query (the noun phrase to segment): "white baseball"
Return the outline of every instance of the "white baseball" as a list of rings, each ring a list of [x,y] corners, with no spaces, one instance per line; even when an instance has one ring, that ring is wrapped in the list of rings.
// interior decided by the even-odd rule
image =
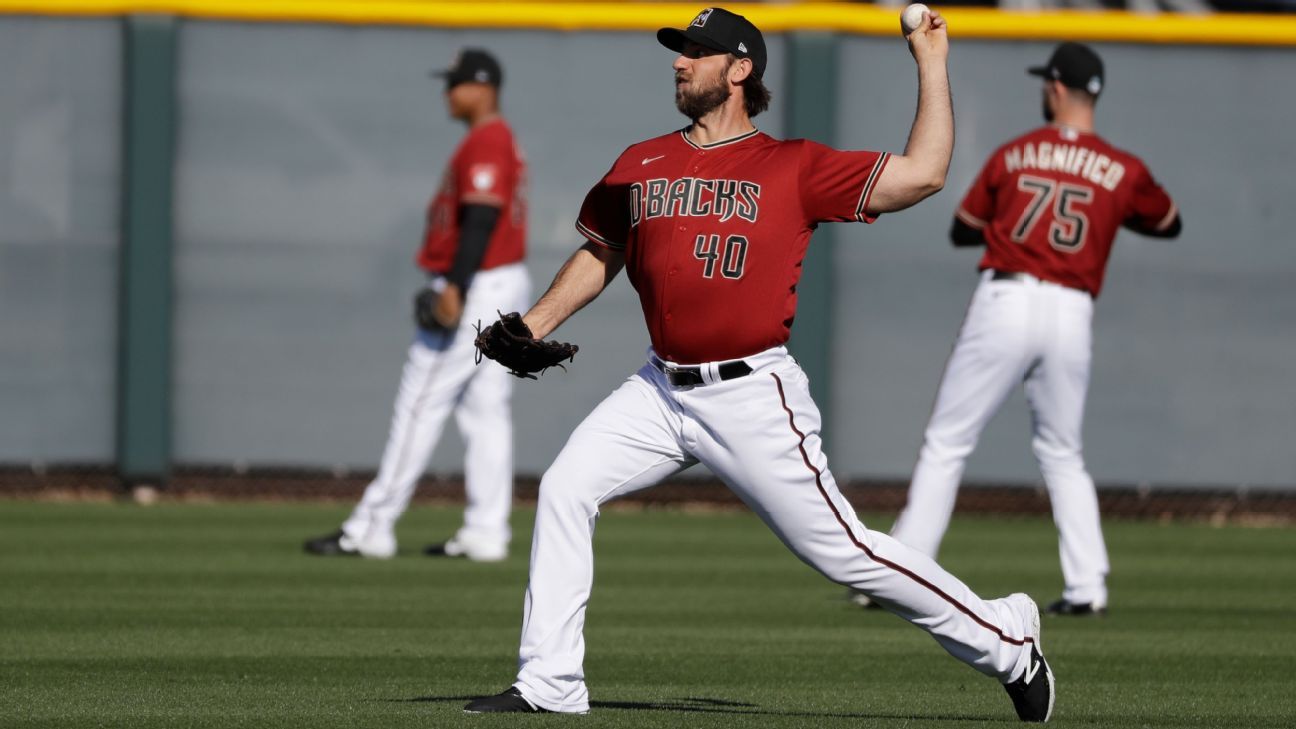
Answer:
[[[907,37],[922,24],[923,18],[923,14],[930,11],[927,5],[920,3],[912,3],[904,8],[900,16],[902,31],[903,35]]]

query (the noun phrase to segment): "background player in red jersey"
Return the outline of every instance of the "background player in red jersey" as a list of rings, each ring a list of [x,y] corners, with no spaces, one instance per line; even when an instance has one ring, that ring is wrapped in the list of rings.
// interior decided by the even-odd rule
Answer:
[[[784,347],[795,312],[799,270],[814,227],[827,221],[872,221],[879,215],[915,204],[942,188],[952,151],[953,123],[946,67],[948,48],[944,19],[933,13],[907,38],[919,69],[919,108],[904,155],[840,151],[804,140],[778,141],[758,131],[750,121],[768,105],[765,43],[756,26],[721,8],[707,8],[685,30],[661,29],[657,39],[680,55],[673,61],[677,108],[693,121],[688,128],[630,146],[586,197],[576,227],[590,241],[569,259],[543,297],[523,318],[534,336],[542,338],[601,292],[623,267],[638,293],[652,344],[646,364],[597,407],[576,430],[541,481],[517,679],[506,692],[469,703],[466,712],[588,712],[589,698],[583,671],[583,624],[593,578],[593,533],[600,503],[648,487],[700,461],[726,482],[797,556],[834,581],[863,590],[899,616],[928,631],[951,654],[1006,685],[1021,719],[1046,721],[1053,707],[1053,679],[1039,647],[1039,610],[1025,594],[985,601],[926,556],[862,525],[834,482],[820,439],[820,417],[802,370]]]
[[[468,132],[453,155],[437,193],[429,204],[424,241],[416,261],[429,275],[427,287],[415,297],[415,318],[419,327],[402,374],[389,435],[378,474],[340,530],[305,543],[308,553],[388,558],[396,553],[395,523],[405,511],[451,411],[466,442],[464,524],[450,540],[425,549],[428,554],[494,562],[507,557],[512,486],[511,378],[501,366],[474,367],[474,323],[523,305],[530,296],[530,283],[523,264],[525,240],[525,162],[511,130],[499,113],[498,95],[503,73],[495,57],[481,49],[463,49],[449,70],[435,74],[446,79],[445,99],[450,115],[468,125]]]
[[[1032,447],[1047,485],[1059,534],[1064,593],[1047,611],[1065,615],[1101,614],[1109,603],[1105,579],[1109,569],[1094,485],[1082,458],[1081,427],[1090,366],[1092,312],[1115,236],[1121,226],[1148,236],[1174,238],[1182,230],[1178,209],[1137,157],[1113,147],[1094,133],[1094,106],[1105,81],[1101,59],[1086,46],[1068,42],[1058,47],[1046,65],[1029,71],[1044,78],[1042,111],[1049,124],[1008,142],[992,154],[957,211],[951,234],[955,246],[986,245],[980,265],[982,276],[942,380],[911,483],[907,503],[891,535],[934,558],[947,527],[964,465],[982,430],[1015,385],[1023,383],[1032,414]]]

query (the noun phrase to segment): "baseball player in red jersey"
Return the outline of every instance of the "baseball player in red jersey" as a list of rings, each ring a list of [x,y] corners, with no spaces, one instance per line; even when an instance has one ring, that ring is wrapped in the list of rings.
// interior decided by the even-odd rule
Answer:
[[[452,156],[439,190],[428,206],[425,240],[415,260],[429,275],[427,286],[415,299],[415,317],[419,327],[402,374],[387,443],[378,474],[339,531],[305,543],[308,553],[388,558],[396,553],[395,523],[405,511],[449,415],[453,412],[466,444],[464,524],[450,540],[425,549],[429,555],[464,557],[478,561],[499,561],[507,556],[512,487],[511,377],[498,365],[474,367],[474,323],[523,305],[530,298],[530,284],[523,262],[525,250],[525,162],[511,130],[498,111],[498,94],[503,72],[494,57],[481,49],[463,49],[449,70],[437,73],[446,80],[446,102],[452,116],[468,125],[468,132]]]
[[[1094,133],[1094,105],[1105,81],[1101,59],[1086,46],[1068,42],[1058,47],[1046,65],[1029,71],[1044,78],[1043,111],[1049,124],[1008,142],[992,154],[956,212],[951,236],[955,245],[984,245],[987,249],[980,263],[981,278],[939,388],[905,505],[891,535],[934,558],[949,521],[964,465],[983,428],[1013,388],[1023,383],[1032,414],[1032,446],[1048,488],[1059,537],[1065,592],[1047,611],[1065,615],[1101,614],[1107,607],[1108,558],[1101,529],[1095,487],[1082,459],[1081,426],[1090,366],[1092,306],[1101,289],[1106,264],[1117,230],[1123,226],[1146,236],[1177,237],[1182,226],[1176,206],[1138,158],[1112,146]]]
[[[508,691],[467,704],[466,712],[587,712],[590,703],[583,671],[583,623],[593,579],[593,532],[601,503],[652,485],[700,461],[724,480],[798,557],[836,582],[864,590],[901,617],[926,630],[951,654],[1006,685],[1021,718],[1044,722],[1053,706],[1053,679],[1039,648],[1039,609],[1025,594],[985,601],[926,556],[862,525],[836,485],[821,447],[819,410],[811,399],[806,376],[784,347],[794,315],[801,262],[814,229],[822,222],[873,221],[878,215],[911,206],[942,188],[952,151],[953,123],[946,66],[948,47],[944,18],[930,13],[908,39],[920,75],[918,111],[904,155],[839,151],[805,140],[779,141],[755,129],[750,119],[767,108],[769,94],[762,81],[767,56],[761,32],[750,22],[721,8],[707,8],[684,29],[661,29],[657,39],[679,54],[674,63],[677,108],[693,121],[688,128],[630,146],[586,196],[576,227],[589,241],[569,259],[544,296],[523,318],[535,337],[542,338],[601,292],[623,267],[639,295],[652,343],[647,363],[596,408],[576,430],[541,481],[517,679]]]

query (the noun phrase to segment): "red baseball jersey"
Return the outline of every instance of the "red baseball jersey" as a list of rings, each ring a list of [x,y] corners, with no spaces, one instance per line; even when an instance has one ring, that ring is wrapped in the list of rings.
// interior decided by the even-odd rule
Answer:
[[[584,200],[576,227],[589,241],[625,253],[627,275],[638,293],[654,351],[663,359],[684,365],[740,358],[787,342],[796,309],[796,289],[810,237],[819,222],[873,221],[866,211],[869,197],[890,155],[865,151],[838,151],[807,140],[778,140],[758,131],[708,145],[695,144],[683,130],[630,146]]]
[[[521,261],[525,254],[526,170],[524,158],[510,128],[501,117],[469,130],[451,158],[437,194],[429,204],[423,245],[415,259],[419,266],[432,273],[445,273],[451,269],[459,244],[459,208],[466,204],[481,204],[500,207],[501,213],[489,242],[480,268],[484,270]]]
[[[1057,125],[1036,129],[1003,145],[990,157],[955,214],[963,223],[982,231],[988,246],[979,268],[1028,273],[1038,278],[1099,295],[1115,234],[1123,223],[1144,230],[1166,230],[1178,214],[1174,203],[1137,157],[1114,147],[1096,135]]]

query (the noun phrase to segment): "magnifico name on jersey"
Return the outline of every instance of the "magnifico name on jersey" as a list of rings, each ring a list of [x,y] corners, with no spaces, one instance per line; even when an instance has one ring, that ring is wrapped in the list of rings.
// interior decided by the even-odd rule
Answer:
[[[1007,173],[1011,174],[1023,168],[1066,173],[1095,183],[1110,191],[1114,191],[1125,174],[1125,166],[1102,153],[1097,153],[1082,146],[1040,142],[1037,149],[1033,143],[1010,147],[1004,153],[1004,160]]]
[[[659,178],[631,184],[629,200],[632,228],[645,219],[680,216],[693,217],[716,216],[722,222],[726,222],[735,216],[749,222],[756,222],[761,188],[759,184],[749,181],[720,179],[720,180],[687,177],[673,180]]]

